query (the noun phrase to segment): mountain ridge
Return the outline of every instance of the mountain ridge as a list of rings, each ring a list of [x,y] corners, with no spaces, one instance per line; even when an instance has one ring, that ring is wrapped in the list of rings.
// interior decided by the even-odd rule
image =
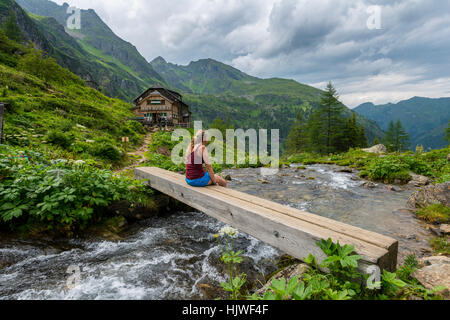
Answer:
[[[186,65],[179,65],[168,62],[162,57],[158,56],[150,62],[153,67],[167,82],[171,87],[184,92],[185,102],[192,106],[194,113],[194,118],[206,120],[211,123],[214,118],[229,119],[236,127],[247,128],[280,128],[280,135],[283,140],[287,137],[291,126],[296,120],[298,111],[303,111],[307,117],[313,109],[318,108],[323,91],[308,85],[300,83],[292,79],[272,78],[263,79],[249,75],[233,67],[211,58],[192,61]],[[358,123],[366,127],[367,135],[370,142],[383,134],[380,128],[373,122],[358,116]],[[351,110],[345,106],[346,117],[351,117]]]
[[[370,102],[365,103],[353,109],[356,112],[363,116],[376,122],[384,130],[386,130],[390,121],[395,121],[400,120],[411,138],[411,147],[414,148],[418,145],[422,145],[426,148],[432,148],[432,149],[445,147],[447,143],[444,138],[446,129],[450,118],[450,97],[432,98],[414,96],[414,97],[394,103],[376,105]]]
[[[68,30],[66,26],[68,4],[59,5],[47,0],[17,0],[18,4],[24,9],[30,12],[30,16],[43,33],[54,35],[52,43],[53,47],[60,47],[64,44],[64,52],[55,56],[58,62],[86,80],[93,81],[99,84],[109,96],[116,97],[129,101],[144,90],[150,83],[159,82],[164,84],[164,79],[154,70],[144,57],[140,55],[135,46],[117,36],[92,9],[80,10],[81,30]],[[65,54],[75,56],[81,61],[82,69],[78,63],[60,58]],[[56,25],[43,17],[52,17],[60,27],[58,31]],[[67,36],[71,37],[74,41],[68,41]],[[51,49],[49,54],[53,55]]]

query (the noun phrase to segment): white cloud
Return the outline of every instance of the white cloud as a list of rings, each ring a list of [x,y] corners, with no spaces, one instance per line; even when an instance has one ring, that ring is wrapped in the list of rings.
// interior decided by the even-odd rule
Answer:
[[[417,95],[433,97],[450,95],[447,88],[450,75],[450,44],[447,40],[450,36],[450,2],[438,0],[359,0],[352,1],[318,0],[170,0],[165,1],[147,0],[65,0],[83,9],[93,8],[119,36],[134,44],[149,61],[159,55],[169,61],[182,64],[202,58],[212,58],[228,63],[252,75],[263,77],[285,77],[321,87],[330,80],[335,83],[345,103],[354,108],[360,102],[372,101],[376,103],[395,101]],[[369,30],[366,25],[369,15],[366,8],[370,5],[382,5],[381,30]],[[61,5],[64,0],[55,0]]]

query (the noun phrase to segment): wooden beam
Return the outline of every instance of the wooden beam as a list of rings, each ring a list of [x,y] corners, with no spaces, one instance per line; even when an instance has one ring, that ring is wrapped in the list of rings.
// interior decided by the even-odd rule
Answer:
[[[348,244],[354,245],[356,253],[364,257],[360,261],[360,268],[364,273],[370,265],[377,265],[382,269],[392,271],[396,269],[398,243],[395,239],[323,217],[309,213],[230,189],[214,186],[203,188],[195,188],[186,184],[184,176],[157,168],[136,168],[135,172],[136,178],[148,180],[149,185],[153,188],[174,198],[204,213],[236,228],[299,259],[303,259],[310,253],[315,254],[320,261],[326,257],[316,244],[317,240],[330,238],[343,245]]]

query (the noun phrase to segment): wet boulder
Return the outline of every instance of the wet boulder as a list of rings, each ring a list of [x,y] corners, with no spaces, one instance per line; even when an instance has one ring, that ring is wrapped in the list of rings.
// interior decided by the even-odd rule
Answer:
[[[363,149],[361,150],[370,153],[374,153],[378,155],[385,154],[387,152],[387,148],[383,144],[379,144],[369,148]]]
[[[407,203],[408,206],[412,208],[422,208],[432,204],[439,203],[445,206],[450,206],[450,182],[446,183],[426,186],[418,190],[411,195]]]
[[[445,235],[446,235],[450,234],[450,224],[441,224],[440,227],[440,232]]]
[[[441,292],[446,299],[450,298],[449,290],[450,286],[450,258],[445,256],[435,256],[433,257],[428,257],[420,260],[419,265],[421,268],[415,271],[412,275],[415,278],[426,288],[430,290],[434,288],[439,286],[443,286],[447,288]]]
[[[363,183],[362,182],[361,187],[368,189],[371,189],[376,188],[377,185],[375,183],[368,181],[367,181]]]
[[[231,175],[229,174],[219,173],[219,177],[220,176],[227,181],[232,181]]]
[[[412,179],[410,180],[408,184],[411,186],[420,187],[428,185],[432,183],[433,181],[427,177],[425,176],[415,174],[411,172],[410,174]]]
[[[396,192],[400,192],[403,190],[399,188],[399,187],[391,185],[387,185],[385,188],[390,191]]]

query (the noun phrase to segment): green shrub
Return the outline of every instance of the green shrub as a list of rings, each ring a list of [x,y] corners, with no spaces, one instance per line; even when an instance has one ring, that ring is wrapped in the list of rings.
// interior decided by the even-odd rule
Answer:
[[[428,165],[428,163],[421,159],[417,157],[409,156],[404,156],[400,158],[402,162],[408,165],[410,170],[417,174],[427,176],[433,176],[432,168]]]
[[[18,68],[23,71],[33,75],[45,81],[52,82],[60,83],[62,84],[72,82],[77,82],[81,84],[82,80],[73,74],[68,70],[58,65],[55,59],[51,57],[45,57],[43,52],[36,50],[30,50],[20,59],[18,64]]]
[[[125,121],[125,128],[126,128],[136,133],[145,134],[145,130],[142,124],[136,121],[129,120],[131,121]]]
[[[73,137],[72,137],[67,134],[54,130],[53,130],[48,133],[46,137],[46,141],[54,145],[57,145],[63,148],[67,149],[73,142]]]
[[[109,160],[116,162],[121,160],[121,154],[119,150],[109,142],[99,141],[100,142],[96,142],[92,152],[93,155],[98,157],[102,159]]]
[[[77,142],[73,144],[71,150],[77,154],[90,153],[92,149],[92,144],[84,142]]]
[[[150,146],[149,151],[153,152],[157,152],[157,151],[159,147],[163,147],[168,148],[169,151],[173,151],[172,150],[175,146],[179,144],[179,141],[172,141],[172,134],[169,132],[162,131],[158,131],[153,135],[152,142]]]
[[[430,240],[430,244],[433,248],[435,256],[436,255],[444,254],[445,255],[450,255],[450,248],[449,237],[447,236],[445,237],[437,237]]]
[[[376,300],[399,299],[403,300],[409,297],[420,297],[426,300],[443,299],[439,294],[446,287],[437,287],[429,290],[420,285],[418,281],[411,276],[417,268],[417,261],[415,256],[410,256],[406,259],[405,264],[394,273],[383,270],[380,282],[369,282],[369,276],[360,274],[358,270],[358,262],[362,258],[354,253],[354,247],[350,245],[342,246],[338,243],[333,243],[330,238],[317,243],[321,250],[325,253],[326,257],[319,265],[317,257],[311,254],[302,260],[309,265],[309,270],[302,274],[301,279],[296,276],[288,281],[284,278],[274,279],[271,283],[269,288],[262,297],[255,294],[246,297],[251,300]],[[245,274],[239,277],[245,278]],[[328,269],[328,273],[323,271]]]
[[[149,166],[158,167],[167,170],[177,172],[184,172],[185,170],[185,166],[186,165],[182,164],[177,165],[173,163],[170,157],[160,154],[152,152],[148,152],[146,155],[148,160],[145,164]]]
[[[409,166],[401,161],[398,157],[394,156],[387,156],[385,157],[379,158],[374,161],[369,165],[367,169],[368,177],[373,180],[383,181],[391,183],[396,180],[400,180],[402,182],[408,182],[411,178],[409,171]]]
[[[450,221],[450,207],[447,207],[441,204],[433,204],[431,205],[426,207],[418,210],[416,213],[417,216],[422,219],[429,222],[434,223],[438,222],[443,223]]]
[[[2,148],[0,155],[0,222],[7,223],[12,227],[31,223],[43,223],[47,229],[59,228],[72,230],[82,228],[95,217],[98,208],[107,206],[117,200],[140,201],[147,192],[142,183],[131,179],[115,177],[112,172],[95,168],[89,162],[60,160],[49,160],[40,153],[27,150],[22,153],[9,148]]]

